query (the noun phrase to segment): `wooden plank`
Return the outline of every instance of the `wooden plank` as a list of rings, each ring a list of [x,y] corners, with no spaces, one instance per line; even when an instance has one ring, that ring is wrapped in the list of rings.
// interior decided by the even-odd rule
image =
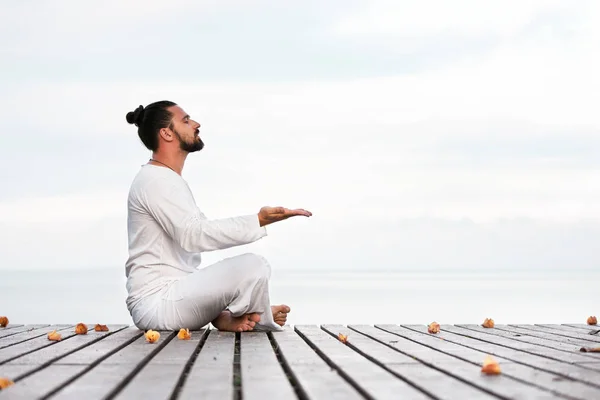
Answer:
[[[3,342],[2,338],[3,338],[17,334],[23,332],[47,326],[49,326],[49,324],[39,324],[35,325],[14,325],[9,329],[8,327],[3,329],[0,328],[0,344],[1,346]]]
[[[286,399],[297,398],[292,386],[277,358],[266,332],[242,332],[240,339],[240,358],[242,398],[245,400],[279,398]]]
[[[388,399],[429,399],[432,398],[366,358],[331,336],[316,326],[308,325],[296,325],[295,329],[321,356],[362,394],[367,398]]]
[[[5,327],[0,327],[0,333],[4,331],[6,331],[14,328],[21,327],[24,325],[22,324],[14,324],[10,323]]]
[[[104,338],[105,336],[110,335],[127,327],[127,325],[108,325],[109,332],[97,332],[93,330],[89,330],[87,334],[83,335],[75,335],[66,340],[62,340],[54,345],[46,347],[18,358],[3,365],[20,364],[27,364],[36,366],[55,361],[71,353],[84,348]]]
[[[537,326],[556,329],[569,332],[575,332],[583,334],[591,335],[595,335],[596,337],[600,336],[600,326],[593,326],[577,325],[573,324],[569,325],[563,324],[534,324]]]
[[[534,326],[546,327],[550,327],[556,329],[558,329],[564,331],[570,332],[589,333],[587,332],[594,330],[592,329],[584,329],[573,327],[567,325],[561,324],[534,324]]]
[[[133,325],[123,330],[118,331],[111,335],[104,338],[99,342],[93,344],[67,356],[55,362],[55,364],[66,365],[89,365],[102,360],[123,347],[127,346],[135,339],[139,339],[144,333]]]
[[[440,328],[442,329],[464,334],[480,340],[505,346],[520,351],[545,357],[549,359],[572,364],[579,362],[585,362],[590,359],[581,354],[578,350],[571,353],[542,346],[517,340],[519,338],[508,338],[458,326],[447,326],[445,325]],[[585,368],[598,369],[600,372],[600,367],[595,367],[590,365]]]
[[[393,332],[400,332],[404,329],[398,326],[383,325],[387,330],[380,329],[378,324],[374,327],[363,325],[352,325],[351,328],[423,362],[447,374],[470,384],[484,391],[503,399],[522,398],[551,399],[560,397],[546,388],[534,386],[509,374],[503,374],[495,376],[491,376],[481,373],[481,368],[486,355],[482,353],[476,354],[472,352],[468,353],[459,347],[435,338],[417,334],[401,336]],[[461,357],[442,351],[443,348],[451,348]],[[499,360],[503,365],[512,364],[509,360]],[[438,390],[442,393],[452,390],[448,388]],[[469,359],[464,359],[465,355]]]
[[[581,342],[589,338],[595,338],[589,334],[587,338],[583,339],[570,336],[571,335],[577,335],[577,333],[570,333],[566,331],[548,328],[529,324],[505,324],[501,325],[497,325],[491,329],[486,329],[490,331],[501,331],[512,334],[517,337],[539,338],[542,339],[541,344],[547,344],[548,346],[557,345],[562,348],[567,345],[574,346],[576,347]],[[456,325],[460,327],[465,325]],[[588,342],[588,344],[593,343],[593,342]],[[586,335],[580,335],[583,337]],[[597,338],[600,342],[600,338]]]
[[[442,325],[442,330],[436,336],[445,341],[458,344],[473,349],[483,351],[496,357],[502,357],[512,361],[527,365],[543,371],[557,374],[564,378],[570,378],[600,388],[599,379],[599,372],[576,367],[570,364],[552,360],[542,356],[523,352],[501,345],[479,340],[468,335],[473,332],[460,328],[454,329],[453,325]],[[413,325],[401,325],[412,330]],[[388,325],[376,325],[383,329]]]
[[[514,325],[507,326],[503,326],[499,329],[517,334],[530,336],[547,340],[557,343],[561,343],[564,345],[569,345],[577,350],[582,346],[591,347],[600,347],[600,337],[596,337],[592,335],[580,335],[576,333],[571,334],[567,333],[566,334],[561,331],[553,331],[548,328],[531,329],[526,326]]]
[[[160,339],[154,343],[148,343],[143,335],[132,343],[106,358],[88,372],[65,387],[61,388],[52,398],[59,399],[100,398],[108,397],[118,392],[126,382],[127,382],[154,356],[175,336],[177,332],[166,331],[161,333]]]
[[[584,333],[568,331],[563,330],[545,326],[529,325],[524,325],[517,324],[513,325],[509,325],[509,326],[521,329],[525,329],[533,331],[537,333],[546,333],[556,338],[564,338],[579,339],[591,343],[595,343],[594,347],[595,346],[600,346],[600,336],[592,335]]]
[[[233,371],[234,355],[235,333],[231,332],[222,332],[214,329],[209,331],[209,335],[206,341],[203,345],[180,389],[177,397],[183,399],[232,399],[234,394],[233,389]]]
[[[596,397],[600,389],[556,374],[540,370],[526,364],[513,362],[505,357],[494,356],[501,366],[503,375],[519,381],[545,389],[550,390],[555,393],[576,398],[584,399]],[[481,366],[482,358],[490,352],[482,350],[466,347],[460,344],[452,342],[443,332],[433,335],[428,333],[426,325],[409,325],[405,326],[387,325],[382,325],[388,331],[410,340],[414,340],[443,352]]]
[[[600,329],[592,328],[594,329],[589,329],[573,327],[564,325],[556,324],[536,324],[535,326],[546,328],[550,328],[559,330],[567,332],[587,335],[594,338],[600,337]]]
[[[29,325],[30,329],[24,329],[25,327],[17,329],[15,333],[5,337],[0,340],[0,349],[7,347],[39,337],[44,336],[53,330],[60,330],[65,329],[70,327],[74,327],[74,325]]]
[[[27,399],[43,397],[57,390],[91,369],[98,363],[143,334],[138,328],[128,328],[104,337],[100,340],[74,353],[69,354],[43,369],[19,379],[19,368],[30,368],[30,366],[9,363],[7,367],[14,373],[8,373],[8,377],[14,377],[15,385],[0,392],[0,399],[8,398],[15,399]]]
[[[340,325],[322,325],[323,329],[335,337],[340,333],[347,335],[347,345],[351,348],[387,370],[433,397],[441,400],[468,399],[497,399],[498,397],[489,393],[487,388],[482,388],[471,384],[474,373],[478,373],[479,369],[464,361],[422,346],[414,342],[396,338],[390,334],[365,325],[355,326],[351,329]],[[386,340],[379,340],[371,334],[375,331],[382,336],[392,337],[392,341],[403,342],[402,344],[389,345]],[[435,363],[429,363],[423,359],[428,359],[427,354],[436,359]],[[411,355],[411,350],[419,355],[419,357]],[[422,352],[425,348],[427,353]]]
[[[166,399],[170,398],[177,388],[180,379],[190,361],[198,347],[204,340],[209,331],[203,330],[190,332],[192,337],[188,340],[181,340],[176,337],[169,342],[156,356],[152,358],[130,382],[128,382],[124,389],[118,393],[115,399],[144,399],[155,398]]]
[[[60,342],[48,340],[47,336],[47,334],[0,349],[0,365],[45,347],[55,345]],[[49,329],[46,333],[56,330],[62,335],[62,341],[76,335],[73,329],[73,326],[63,325],[55,325],[45,329]]]
[[[273,339],[276,343],[278,352],[284,363],[289,369],[289,373],[300,387],[304,398],[313,399],[325,399],[330,400],[343,399],[345,400],[360,399],[364,398],[360,394],[320,357],[308,345],[300,336],[289,327],[286,327],[284,331],[271,333]]]
[[[562,324],[563,326],[580,330],[583,330],[587,332],[593,331],[597,331],[596,332],[600,330],[600,326],[596,325],[578,324]]]
[[[511,328],[504,325],[499,325],[492,329],[483,327],[478,325],[466,324],[455,325],[457,326],[473,330],[479,332],[511,339],[520,342],[534,344],[540,346],[565,352],[569,354],[576,354],[587,359],[592,362],[595,357],[600,362],[599,354],[587,353],[578,353],[582,346],[595,346],[596,344],[589,342],[585,342],[579,341],[580,344],[574,343],[578,341],[574,339],[570,344],[556,339],[549,334],[550,339],[544,337],[544,334],[536,334],[532,331],[520,330],[517,328]]]
[[[37,366],[33,366],[26,364],[12,364],[8,363],[10,364],[5,364],[0,366],[0,377],[8,378],[15,382],[20,377],[26,375],[32,372]]]
[[[50,375],[47,373],[42,375],[45,381],[39,382],[29,378],[38,374],[31,375],[20,382],[17,382],[12,386],[0,391],[0,400],[22,400],[39,399],[48,392],[49,387],[56,384],[52,379],[52,376],[61,381],[64,376],[74,376],[82,366],[51,366],[53,367],[42,370],[44,372],[51,371]],[[16,371],[19,366],[14,366],[11,369]]]
[[[18,381],[28,375],[45,367],[55,361],[94,342],[98,341],[111,332],[96,332],[92,331],[85,335],[78,335],[66,341],[60,341],[54,345],[42,348],[41,349],[0,365],[0,376],[9,377],[14,381]],[[122,325],[120,326],[111,326],[111,331],[122,329],[127,326]]]

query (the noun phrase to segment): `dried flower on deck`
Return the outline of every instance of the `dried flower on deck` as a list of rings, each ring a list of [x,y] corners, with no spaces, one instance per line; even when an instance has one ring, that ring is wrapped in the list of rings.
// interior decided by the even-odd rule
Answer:
[[[7,378],[0,378],[0,390],[8,388],[10,386],[14,385],[14,382]]]
[[[181,340],[189,340],[191,337],[191,333],[190,335],[189,329],[185,329],[181,328],[178,334],[178,338]]]
[[[160,336],[160,333],[156,331],[150,330],[148,330],[145,334],[146,341],[150,343],[153,343],[159,340]]]
[[[102,332],[109,331],[108,327],[105,325],[96,324],[94,328],[95,331],[98,332]]]
[[[494,328],[494,320],[490,318],[486,318],[483,323],[482,326],[485,328]]]
[[[6,327],[8,325],[9,321],[7,317],[5,316],[1,316],[0,319],[0,327]]]
[[[87,326],[86,325],[82,323],[78,323],[75,328],[75,333],[79,335],[86,334],[87,334],[88,330]]]
[[[59,341],[62,339],[60,334],[55,330],[51,331],[53,332],[48,333],[47,338],[48,336],[48,340],[53,341]]]
[[[434,334],[439,333],[440,329],[440,327],[439,323],[435,322],[432,322],[432,323],[428,325],[428,332]]]
[[[495,361],[489,354],[484,361],[483,364],[481,371],[482,372],[489,375],[496,375],[500,374],[500,367],[497,361]]]
[[[597,323],[597,318],[594,316],[590,316],[589,318],[588,316],[587,323],[589,325],[596,325]]]
[[[345,335],[341,333],[338,334],[338,338],[342,343],[346,344],[347,342],[347,335]]]

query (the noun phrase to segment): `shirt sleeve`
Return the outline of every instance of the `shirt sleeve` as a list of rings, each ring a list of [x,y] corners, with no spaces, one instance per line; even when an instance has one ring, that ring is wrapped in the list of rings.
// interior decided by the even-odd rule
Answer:
[[[252,214],[220,219],[207,219],[197,206],[187,187],[159,179],[152,183],[145,194],[145,201],[148,212],[173,240],[188,252],[202,252],[218,250],[251,243],[267,235],[266,227],[260,227],[257,214]]]

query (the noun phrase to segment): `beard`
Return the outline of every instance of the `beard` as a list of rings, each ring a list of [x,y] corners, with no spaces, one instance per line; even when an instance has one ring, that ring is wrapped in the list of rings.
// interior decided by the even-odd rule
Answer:
[[[194,138],[191,142],[183,140],[180,134],[175,130],[174,131],[175,134],[179,140],[181,150],[185,151],[189,153],[199,151],[203,149],[204,145],[203,141],[198,137],[194,136]]]

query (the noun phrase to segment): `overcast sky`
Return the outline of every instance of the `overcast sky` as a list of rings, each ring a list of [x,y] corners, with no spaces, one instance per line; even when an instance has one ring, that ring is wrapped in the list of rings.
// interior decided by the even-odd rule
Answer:
[[[600,3],[596,1],[509,0],[497,1],[271,1],[111,0],[99,2],[29,0],[2,4],[0,32],[0,118],[3,122],[0,164],[0,245],[1,269],[123,267],[127,257],[126,202],[129,184],[149,155],[124,115],[139,105],[165,99],[177,102],[200,123],[205,149],[190,156],[183,171],[203,212],[214,218],[257,212],[263,204],[307,208],[315,214],[309,219],[292,219],[268,227],[269,236],[256,244],[205,255],[205,265],[232,254],[253,250],[268,256],[274,268],[509,268],[594,268],[600,260],[597,243],[600,231]]]

